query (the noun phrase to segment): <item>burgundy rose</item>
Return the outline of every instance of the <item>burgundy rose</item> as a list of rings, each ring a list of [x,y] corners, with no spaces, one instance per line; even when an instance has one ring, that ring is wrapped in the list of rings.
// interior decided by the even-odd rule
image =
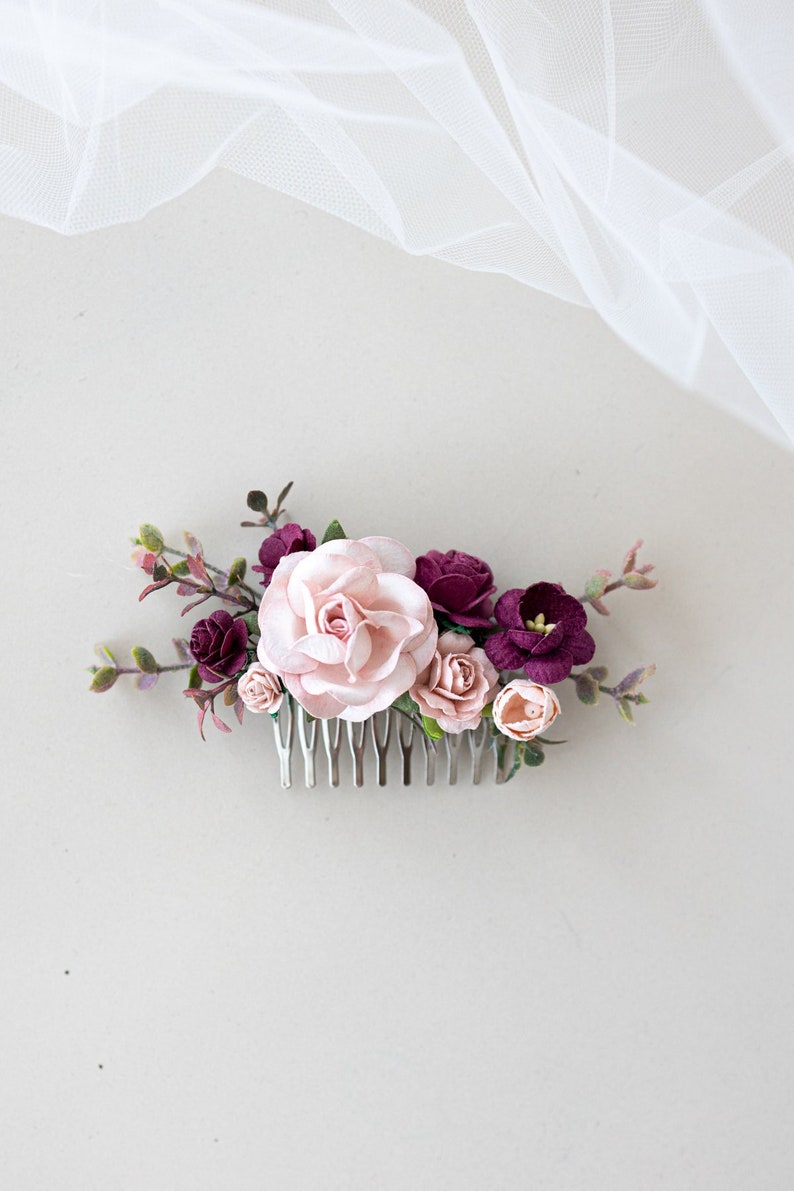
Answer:
[[[248,629],[243,618],[234,619],[227,611],[219,610],[194,625],[189,644],[191,654],[197,663],[200,676],[204,681],[212,683],[238,674],[246,666],[247,656]]]
[[[436,550],[432,550],[416,559],[415,582],[427,592],[433,608],[453,623],[469,628],[489,627],[493,613],[493,604],[490,597],[495,590],[492,571],[488,565],[477,557],[453,549],[443,554]]]
[[[267,587],[271,581],[273,573],[282,557],[300,551],[313,551],[316,547],[316,538],[308,529],[304,529],[296,523],[287,523],[263,541],[259,550],[259,566],[253,566],[253,570],[263,574],[262,586]]]
[[[484,646],[487,656],[498,669],[512,671],[522,669],[533,682],[547,684],[559,682],[567,677],[573,665],[588,663],[595,653],[595,643],[586,629],[587,613],[579,601],[565,592],[562,585],[539,581],[525,589],[512,589],[504,593],[496,603],[495,616],[501,629],[487,639]]]

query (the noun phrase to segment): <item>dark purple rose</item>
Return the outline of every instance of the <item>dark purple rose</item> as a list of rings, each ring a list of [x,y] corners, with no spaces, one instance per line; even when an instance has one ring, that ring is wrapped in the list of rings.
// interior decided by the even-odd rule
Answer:
[[[313,551],[316,547],[316,537],[307,529],[303,529],[296,523],[287,523],[263,541],[259,551],[260,565],[251,568],[255,571],[263,574],[262,586],[267,587],[271,581],[273,573],[282,557],[300,551]]]
[[[586,629],[587,614],[582,604],[574,597],[566,593],[561,585],[540,581],[524,589],[512,589],[504,593],[496,603],[495,616],[501,629],[487,639],[484,646],[487,656],[498,669],[516,671],[522,668],[532,681],[542,684],[552,684],[566,679],[573,665],[588,663],[595,653],[595,643]]]
[[[191,654],[197,663],[200,676],[204,681],[212,683],[236,675],[245,668],[247,657],[248,628],[242,618],[234,619],[227,611],[219,610],[194,625],[189,644]]]
[[[416,559],[415,582],[426,591],[434,609],[455,624],[472,628],[490,626],[493,613],[493,604],[490,597],[495,590],[492,571],[488,565],[477,557],[453,549],[443,554],[436,550],[432,550]]]

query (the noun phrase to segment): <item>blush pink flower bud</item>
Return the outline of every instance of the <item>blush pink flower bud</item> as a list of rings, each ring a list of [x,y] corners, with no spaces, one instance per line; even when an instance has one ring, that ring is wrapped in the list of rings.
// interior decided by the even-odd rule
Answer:
[[[493,720],[501,733],[515,740],[528,741],[541,733],[552,724],[561,710],[559,701],[554,691],[537,683],[521,679],[517,679],[508,683],[499,693],[493,703]]]
[[[475,646],[473,639],[467,634],[448,631],[439,637],[436,652],[427,671],[411,688],[409,693],[419,706],[421,714],[436,720],[441,730],[455,734],[478,727],[483,709],[498,688],[498,673],[483,650]]]
[[[251,664],[239,680],[237,686],[238,694],[249,711],[255,713],[276,713],[283,702],[283,691],[278,677],[256,662]]]

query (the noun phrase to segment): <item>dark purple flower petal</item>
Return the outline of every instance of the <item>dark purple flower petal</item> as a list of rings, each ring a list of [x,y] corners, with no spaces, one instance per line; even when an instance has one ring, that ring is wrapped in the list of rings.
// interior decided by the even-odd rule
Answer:
[[[555,653],[538,657],[533,655],[525,662],[524,669],[528,677],[533,681],[545,685],[550,685],[564,680],[570,672],[573,664],[573,660],[570,653],[564,649],[559,649]]]
[[[505,628],[523,629],[524,624],[519,612],[519,605],[525,590],[516,588],[506,591],[497,601],[494,614],[498,623]]]
[[[510,641],[508,632],[497,632],[487,638],[484,645],[485,654],[496,668],[502,670],[518,670],[524,666],[527,656],[527,652]]]
[[[596,649],[595,642],[590,634],[584,629],[577,637],[571,640],[568,646],[572,653],[573,664],[578,665],[585,664],[591,660],[595,653]]]
[[[559,621],[554,627],[550,633],[543,635],[541,640],[532,651],[533,655],[544,655],[552,652],[563,644],[563,642],[568,643],[567,638],[565,622]]]

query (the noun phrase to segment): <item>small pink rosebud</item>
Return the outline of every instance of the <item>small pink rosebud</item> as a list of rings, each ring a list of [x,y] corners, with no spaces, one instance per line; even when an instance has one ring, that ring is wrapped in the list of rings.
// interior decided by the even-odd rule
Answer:
[[[277,712],[283,700],[283,692],[279,678],[255,661],[240,678],[237,685],[238,694],[248,710],[254,713],[273,713]]]
[[[515,679],[508,683],[499,693],[493,703],[493,720],[500,732],[514,740],[527,741],[538,735],[551,725],[561,710],[559,701],[554,691],[537,683],[521,679]]]

